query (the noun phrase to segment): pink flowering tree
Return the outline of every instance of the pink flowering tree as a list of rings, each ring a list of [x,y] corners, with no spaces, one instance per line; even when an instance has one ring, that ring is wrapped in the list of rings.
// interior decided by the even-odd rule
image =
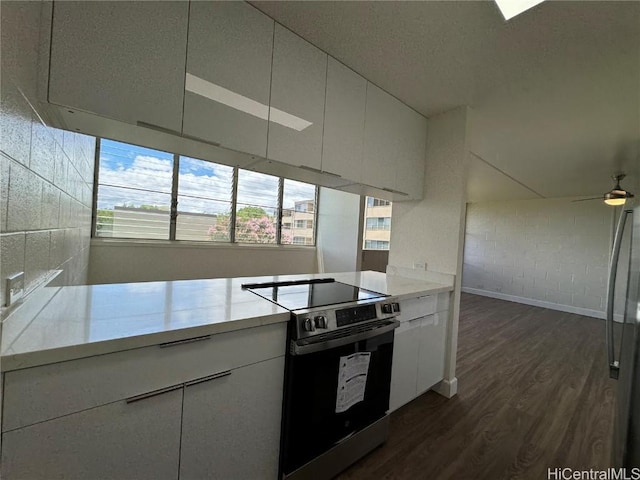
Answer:
[[[269,215],[265,210],[259,207],[252,207],[248,206],[238,210],[236,216],[236,224],[235,241],[243,243],[255,243],[272,244],[276,242],[276,225],[277,217]],[[216,224],[209,227],[208,233],[210,238],[215,241],[230,241],[230,216],[226,214],[217,216]],[[283,231],[281,235],[281,242],[285,244],[291,243],[291,233],[288,231]]]

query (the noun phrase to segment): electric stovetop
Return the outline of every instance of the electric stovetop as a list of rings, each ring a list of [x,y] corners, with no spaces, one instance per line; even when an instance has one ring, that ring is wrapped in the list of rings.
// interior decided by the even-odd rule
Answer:
[[[388,297],[388,295],[338,282],[331,278],[322,279],[304,280],[297,281],[250,284],[244,284],[242,287],[286,309],[291,310],[307,309],[337,304],[352,303],[361,300],[365,300]]]

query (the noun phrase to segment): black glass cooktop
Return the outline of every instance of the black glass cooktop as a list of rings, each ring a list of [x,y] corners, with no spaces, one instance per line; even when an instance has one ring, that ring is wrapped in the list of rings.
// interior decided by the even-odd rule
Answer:
[[[338,282],[333,279],[316,279],[303,281],[287,282],[280,282],[261,284],[244,284],[244,288],[260,296],[289,310],[294,310],[311,308],[378,298],[383,298],[387,295]]]

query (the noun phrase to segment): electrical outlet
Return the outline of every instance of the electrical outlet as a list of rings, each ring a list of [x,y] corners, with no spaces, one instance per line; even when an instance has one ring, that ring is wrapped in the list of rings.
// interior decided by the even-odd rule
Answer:
[[[18,272],[8,277],[6,281],[6,305],[7,307],[11,305],[23,297],[24,293],[24,272]]]
[[[413,269],[425,271],[427,266],[427,263],[425,262],[415,262],[413,265]]]

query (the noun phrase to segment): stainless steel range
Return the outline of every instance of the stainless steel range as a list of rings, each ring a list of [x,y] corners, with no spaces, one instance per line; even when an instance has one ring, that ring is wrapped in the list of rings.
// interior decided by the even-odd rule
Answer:
[[[388,433],[388,415],[394,330],[400,324],[395,318],[400,309],[397,300],[384,294],[352,286],[327,278],[300,281],[242,285],[248,290],[291,311],[288,332],[280,464],[281,478],[292,479],[312,478],[317,479],[331,478],[386,440]]]

